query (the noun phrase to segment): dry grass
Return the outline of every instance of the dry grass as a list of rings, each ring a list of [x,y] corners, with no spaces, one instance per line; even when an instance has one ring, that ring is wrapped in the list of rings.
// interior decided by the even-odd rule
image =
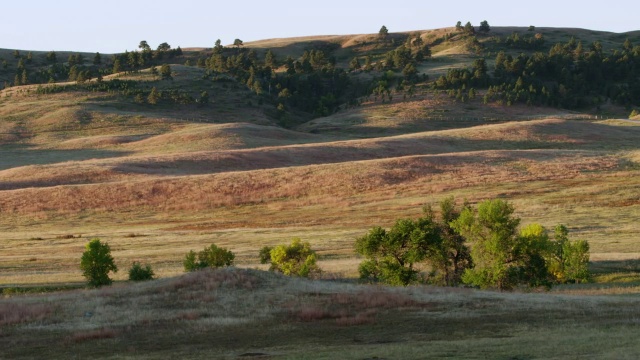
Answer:
[[[620,341],[637,334],[638,302],[635,297],[567,295],[543,293],[496,293],[471,290],[425,287],[389,288],[325,281],[290,279],[274,274],[252,270],[223,269],[195,273],[138,284],[99,289],[0,300],[0,306],[18,303],[42,304],[55,303],[58,309],[46,318],[30,318],[1,327],[0,356],[15,359],[39,357],[45,350],[49,358],[63,358],[70,353],[94,358],[119,357],[151,358],[162,357],[202,358],[206,357],[235,358],[243,354],[261,354],[274,358],[361,358],[384,357],[419,358],[429,356],[465,357],[470,351],[492,357],[572,357],[576,350],[598,358],[623,352],[635,353],[639,350],[636,341]],[[547,341],[565,346],[546,346]],[[23,346],[6,346],[18,343]]]

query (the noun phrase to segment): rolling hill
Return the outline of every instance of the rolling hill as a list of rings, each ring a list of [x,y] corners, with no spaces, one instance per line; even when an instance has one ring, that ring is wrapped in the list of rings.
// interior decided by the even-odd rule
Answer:
[[[326,36],[264,40],[237,47],[182,49],[178,52],[126,55],[118,72],[115,63],[123,54],[103,55],[103,62],[89,65],[90,53],[76,67],[89,78],[69,82],[72,65],[63,60],[78,53],[59,53],[55,64],[36,51],[30,63],[11,50],[0,50],[0,57],[10,63],[0,70],[0,81],[8,81],[0,96],[0,288],[8,298],[0,300],[0,357],[29,358],[46,352],[53,358],[64,357],[70,347],[78,357],[130,357],[162,358],[215,352],[225,358],[335,358],[340,355],[363,358],[423,358],[425,353],[442,356],[568,357],[584,355],[622,357],[639,352],[632,336],[636,333],[639,243],[640,121],[626,119],[634,104],[620,89],[633,93],[635,78],[612,81],[602,93],[565,86],[546,79],[523,86],[507,75],[499,78],[496,57],[502,52],[516,67],[518,59],[573,54],[570,62],[582,62],[577,43],[602,45],[601,54],[617,58],[639,56],[625,42],[640,43],[640,32],[618,34],[579,29],[495,27],[488,34],[465,35],[453,28],[378,35]],[[572,238],[589,240],[595,283],[562,285],[548,293],[494,293],[464,288],[442,289],[426,286],[392,288],[356,285],[358,262],[353,242],[374,226],[390,227],[398,218],[417,218],[423,207],[450,196],[473,203],[499,197],[513,203],[523,224],[538,222],[549,228],[561,223],[569,227]],[[44,295],[13,294],[78,288],[83,280],[77,264],[87,240],[96,237],[108,242],[119,269],[127,269],[135,260],[151,264],[159,280],[143,284],[126,284],[126,270],[115,274],[116,286],[97,290],[76,290]],[[287,242],[296,237],[309,241],[318,253],[324,281],[290,279],[259,270],[259,249]],[[183,254],[213,244],[235,251],[237,268],[183,275]],[[476,67],[485,58],[490,83],[472,82],[476,96],[469,96],[468,84],[439,88],[436,83]],[[404,53],[416,57],[423,49],[426,44],[431,56],[415,62],[416,74],[384,63]],[[578,104],[538,103],[541,87]],[[540,33],[545,41],[536,49],[523,48],[519,38],[530,39]],[[10,84],[22,58],[28,84]],[[170,65],[169,78],[162,79],[162,66]],[[362,61],[362,68],[349,69],[354,59]],[[279,60],[266,65],[269,52]],[[310,337],[317,352],[308,354]],[[363,70],[368,57],[373,69]],[[536,77],[526,70],[526,82]]]

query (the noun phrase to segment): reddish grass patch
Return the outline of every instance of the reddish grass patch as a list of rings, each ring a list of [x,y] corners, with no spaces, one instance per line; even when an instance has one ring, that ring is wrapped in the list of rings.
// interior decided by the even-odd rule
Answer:
[[[351,326],[375,323],[377,314],[381,311],[393,309],[420,308],[429,307],[433,305],[429,303],[422,303],[415,300],[405,294],[394,293],[376,290],[377,291],[363,291],[355,294],[347,293],[339,293],[326,295],[322,294],[316,294],[320,296],[304,299],[305,303],[301,305],[289,304],[284,306],[289,308],[290,315],[295,321],[309,322],[313,322],[325,320],[335,320],[336,324],[340,326]]]
[[[100,329],[89,331],[77,332],[70,336],[68,340],[69,342],[78,343],[86,341],[95,340],[114,338],[118,335],[118,332],[113,329],[109,328]]]
[[[26,304],[4,303],[0,303],[0,326],[7,325],[17,324],[36,321],[41,321],[49,317],[54,311],[54,307],[46,304]]]
[[[258,279],[254,276],[243,270],[234,269],[233,271],[228,271],[224,269],[217,270],[205,269],[179,277],[159,289],[163,291],[174,291],[186,289],[211,291],[222,287],[227,288],[242,289],[246,289],[250,290],[256,288],[258,284]]]

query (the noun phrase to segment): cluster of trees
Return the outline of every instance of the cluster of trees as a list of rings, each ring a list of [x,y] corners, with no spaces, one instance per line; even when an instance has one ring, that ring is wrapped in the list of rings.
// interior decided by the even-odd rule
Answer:
[[[567,227],[558,224],[552,240],[545,228],[538,224],[531,224],[519,230],[520,219],[513,215],[514,207],[504,200],[490,200],[480,203],[476,211],[466,204],[457,208],[452,197],[441,202],[440,216],[436,217],[433,211],[427,206],[424,216],[416,220],[406,219],[398,220],[389,231],[376,226],[356,241],[356,251],[365,257],[359,268],[361,279],[373,282],[382,282],[395,285],[406,285],[424,281],[436,284],[449,285],[465,284],[486,288],[511,289],[522,284],[533,286],[550,286],[555,283],[588,281],[589,246],[586,241],[569,241]],[[467,243],[473,243],[473,248],[469,248]]]
[[[347,72],[343,69],[336,68],[336,60],[332,53],[337,47],[329,45],[318,46],[304,52],[300,58],[296,59],[289,57],[285,59],[278,59],[273,52],[269,50],[262,57],[255,51],[236,46],[235,48],[224,48],[219,39],[213,48],[211,56],[204,62],[211,78],[221,73],[228,74],[247,86],[252,91],[263,99],[274,104],[278,110],[278,114],[284,115],[287,109],[293,108],[320,116],[328,115],[336,111],[339,104],[355,99],[364,94],[366,88],[349,78]],[[276,69],[284,65],[285,72],[276,73]]]
[[[501,199],[482,201],[475,210],[466,203],[458,207],[452,197],[441,201],[439,216],[429,207],[425,207],[423,216],[418,219],[399,219],[389,231],[376,226],[355,241],[356,252],[366,258],[359,266],[360,279],[370,282],[381,282],[393,285],[406,285],[425,282],[439,285],[454,286],[460,284],[508,290],[521,285],[549,287],[557,283],[589,281],[589,245],[585,240],[569,241],[567,227],[557,225],[552,236],[541,224],[533,224],[520,228],[520,219],[514,216],[514,207]],[[317,254],[308,243],[296,238],[289,244],[261,248],[259,255],[261,263],[270,265],[270,270],[289,276],[307,277],[319,275],[321,271],[317,265]],[[112,284],[109,273],[118,271],[108,245],[93,238],[87,245],[81,259],[80,267],[90,286],[95,287]],[[198,252],[191,251],[185,255],[183,263],[185,271],[191,272],[203,269],[233,266],[236,254],[213,244]],[[129,279],[135,281],[153,279],[154,273],[150,266],[134,262],[129,271]]]
[[[112,256],[110,246],[106,243],[101,242],[99,238],[93,238],[86,246],[81,258],[80,268],[84,276],[87,280],[88,285],[92,287],[99,287],[112,284],[112,280],[109,276],[110,271],[116,273],[118,269]],[[143,266],[138,262],[134,262],[129,270],[129,280],[134,281],[139,281],[152,280],[155,275],[150,265]]]
[[[317,255],[308,242],[295,238],[290,245],[283,244],[275,247],[265,247],[260,250],[259,256],[263,264],[270,263],[270,271],[278,272],[288,276],[308,277],[317,275],[322,272],[316,264]],[[112,256],[110,246],[96,238],[90,240],[81,258],[80,268],[90,287],[99,287],[112,284],[113,280],[109,277],[109,273],[119,271]],[[192,250],[186,254],[183,263],[186,272],[192,272],[209,268],[216,268],[234,266],[235,254],[230,250],[212,244],[197,253]],[[136,260],[129,270],[129,281],[136,281],[153,280],[155,275],[150,265],[143,265]]]
[[[598,105],[609,99],[618,104],[626,106],[640,105],[640,57],[640,46],[633,46],[628,39],[622,47],[607,54],[603,51],[601,42],[595,41],[587,48],[580,42],[572,39],[566,43],[554,45],[547,53],[538,52],[532,55],[521,54],[516,57],[500,52],[496,57],[494,75],[483,83],[489,86],[484,102],[498,101],[505,104],[524,103],[531,105],[561,106],[567,108],[575,108]],[[481,86],[471,73],[476,71],[475,65],[473,70],[463,69],[451,69],[447,75],[440,78],[433,84],[436,89],[460,89]]]
[[[535,35],[527,36],[521,36],[515,32],[509,36],[504,39],[500,37],[495,37],[492,39],[495,44],[500,45],[506,45],[506,46],[514,49],[531,50],[539,51],[544,49],[545,43],[545,39],[543,33],[536,33]]]

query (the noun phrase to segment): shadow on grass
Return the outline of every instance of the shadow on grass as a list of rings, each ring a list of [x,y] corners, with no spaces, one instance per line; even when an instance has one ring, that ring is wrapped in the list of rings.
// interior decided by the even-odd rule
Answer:
[[[45,165],[65,162],[70,161],[79,161],[93,159],[98,159],[129,156],[132,152],[88,149],[60,150],[38,149],[32,149],[28,146],[13,146],[9,147],[0,147],[0,171],[23,166],[34,165]]]

